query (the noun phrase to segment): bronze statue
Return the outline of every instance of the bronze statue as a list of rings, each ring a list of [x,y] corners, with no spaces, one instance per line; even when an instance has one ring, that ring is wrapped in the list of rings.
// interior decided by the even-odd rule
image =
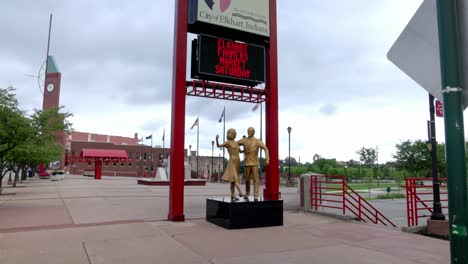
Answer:
[[[250,181],[252,177],[254,188],[254,199],[258,201],[259,193],[259,177],[258,173],[259,165],[258,152],[261,147],[265,152],[265,158],[266,160],[265,165],[269,165],[269,153],[268,149],[265,145],[261,140],[254,137],[255,130],[252,126],[248,130],[248,137],[242,139],[238,141],[239,146],[243,146],[244,150],[245,160],[245,168],[244,172],[245,176],[246,192],[245,197],[247,200],[250,193]]]
[[[240,164],[240,160],[239,156],[240,148],[238,143],[234,140],[237,134],[235,129],[232,128],[227,131],[227,141],[220,145],[218,141],[220,135],[216,135],[216,139],[217,147],[227,147],[229,155],[229,160],[226,168],[223,175],[222,179],[225,181],[230,182],[231,197],[233,201],[239,200],[235,195],[235,188],[237,188],[239,192],[239,196],[243,196],[240,186],[239,182]]]

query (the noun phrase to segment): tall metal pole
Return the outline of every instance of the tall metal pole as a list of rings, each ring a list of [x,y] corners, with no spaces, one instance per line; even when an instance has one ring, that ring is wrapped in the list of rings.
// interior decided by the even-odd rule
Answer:
[[[445,220],[445,217],[442,212],[440,197],[440,184],[438,175],[437,152],[437,146],[435,126],[435,116],[434,101],[434,97],[429,93],[429,99],[430,121],[430,138],[429,138],[431,146],[431,156],[432,162],[431,171],[433,183],[433,197],[434,201],[433,206],[433,211],[431,217],[432,220]]]
[[[291,130],[292,130],[291,127],[288,127],[287,129],[288,133],[289,143],[288,145],[289,147],[288,162],[289,160],[288,171],[288,185],[291,181],[291,160],[290,149],[291,143],[290,145],[290,140],[291,136],[290,138]]]
[[[48,60],[50,48],[51,31],[52,21],[52,14],[50,14],[49,26],[48,41],[47,47],[46,60],[46,65],[45,72],[47,75]],[[44,80],[44,90],[46,86],[46,80]]]
[[[171,116],[170,165],[169,209],[168,219],[172,221],[184,221],[184,164],[185,120],[186,100],[185,95],[187,51],[187,34],[188,12],[188,1],[184,0],[175,1],[174,29],[173,54],[172,103]]]
[[[268,99],[265,104],[265,128],[266,134],[265,143],[269,150],[270,158],[269,164],[266,168],[265,176],[265,181],[264,198],[270,200],[276,200],[280,199],[281,195],[279,187],[279,151],[278,142],[279,138],[278,131],[279,131],[278,100],[279,96],[278,91],[278,57],[277,18],[277,0],[269,0],[270,34],[270,44],[266,51],[267,56],[266,61],[266,66],[267,72],[266,76],[265,89],[268,93]]]
[[[467,180],[465,154],[464,121],[463,117],[462,94],[462,88],[459,45],[458,41],[457,16],[457,0],[438,0],[437,5],[439,40],[441,72],[443,98],[445,131],[448,186],[450,241],[451,263],[468,263],[468,236],[467,232],[468,218],[467,189]]]
[[[199,176],[199,122],[200,124],[199,120],[199,117],[197,117],[198,124],[197,125],[197,179]]]
[[[43,88],[44,88],[44,95],[45,93],[47,77],[48,61],[50,46],[51,33],[52,19],[52,14],[50,14],[49,26],[48,39],[47,49],[46,53],[45,72]],[[41,163],[39,167],[39,173],[43,173],[44,171],[44,164]]]
[[[213,174],[214,168],[214,141],[211,141],[212,147],[212,158],[211,156],[212,161],[211,172],[210,180],[211,182]]]

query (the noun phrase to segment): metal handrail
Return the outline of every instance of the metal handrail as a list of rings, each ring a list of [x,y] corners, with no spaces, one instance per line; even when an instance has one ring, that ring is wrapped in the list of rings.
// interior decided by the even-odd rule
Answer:
[[[341,209],[344,216],[347,209],[361,221],[364,222],[371,222],[378,225],[380,223],[386,226],[398,227],[379,211],[346,183],[345,177],[340,175],[325,175],[323,176],[312,176],[311,179],[310,191],[311,199],[311,208],[318,210],[318,207],[325,208]],[[338,187],[322,187],[322,183],[335,184],[342,185]],[[341,199],[334,200],[326,198],[322,196],[341,197]],[[331,190],[340,191],[342,192],[330,193],[322,192],[322,190]],[[322,204],[322,202],[336,203],[332,205]],[[317,179],[324,176],[325,180]],[[335,180],[328,180],[333,179]]]

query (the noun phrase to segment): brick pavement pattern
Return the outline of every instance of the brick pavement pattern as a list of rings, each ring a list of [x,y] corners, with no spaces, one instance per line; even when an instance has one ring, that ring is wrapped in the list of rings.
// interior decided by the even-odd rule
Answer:
[[[74,263],[86,264],[109,263],[214,263],[218,264],[239,263],[387,263],[409,264],[422,263],[449,263],[449,242],[365,224],[344,221],[311,214],[298,212],[299,196],[296,188],[281,188],[282,196],[285,202],[284,226],[241,230],[227,230],[204,221],[205,198],[228,194],[228,186],[224,184],[211,184],[185,188],[185,206],[186,222],[176,223],[166,221],[168,209],[168,187],[136,185],[136,178],[104,177],[100,182],[88,177],[67,175],[64,181],[54,182],[47,180],[32,179],[20,184],[18,188],[6,188],[0,198],[0,263],[11,264],[33,263],[37,264]]]

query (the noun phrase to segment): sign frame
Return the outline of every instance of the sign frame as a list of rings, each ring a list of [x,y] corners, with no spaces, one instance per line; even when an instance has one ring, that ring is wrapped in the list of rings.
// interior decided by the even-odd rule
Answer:
[[[272,22],[270,11],[271,7],[270,0],[255,0],[255,5],[265,5],[267,9],[262,12],[253,9],[251,0],[188,0],[188,32],[196,34],[210,34],[225,38],[234,38],[237,40],[253,43],[261,44],[269,41],[271,34],[270,26]],[[249,28],[253,25],[253,27],[263,28],[267,33]],[[204,13],[203,18],[199,13]],[[256,2],[263,1],[260,4]]]
[[[222,38],[206,34],[199,34],[197,38],[192,43],[192,51],[191,74],[191,78],[196,79],[215,81],[232,84],[244,85],[251,86],[255,86],[262,83],[265,83],[266,79],[266,50],[264,46],[242,42],[234,41],[236,40]],[[215,41],[221,39],[228,41],[236,42],[246,44],[250,48],[261,49],[261,57],[260,62],[262,70],[261,77],[255,79],[236,77],[208,72],[202,70],[202,64],[203,60],[202,51],[202,47],[203,43],[202,38],[211,38]],[[255,61],[252,67],[256,67],[257,63]]]

